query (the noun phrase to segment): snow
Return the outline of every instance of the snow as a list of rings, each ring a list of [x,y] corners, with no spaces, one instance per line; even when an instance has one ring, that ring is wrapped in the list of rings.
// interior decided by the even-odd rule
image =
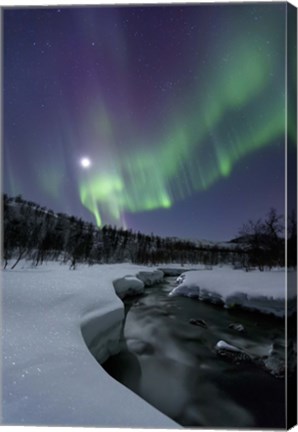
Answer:
[[[284,377],[285,373],[285,357],[284,359],[285,348],[284,344],[279,344],[275,342],[271,346],[269,351],[269,355],[264,359],[264,365],[271,374],[278,377]],[[291,350],[289,346],[287,365],[287,370],[293,372],[293,366],[295,369],[295,364],[293,365],[291,361],[290,357],[291,355]],[[297,354],[294,356],[297,357]]]
[[[142,282],[143,281],[145,286],[149,286],[153,285],[162,281],[164,277],[164,273],[160,270],[156,270],[152,271],[141,271],[137,274],[138,280],[139,278]]]
[[[129,264],[80,266],[74,271],[67,266],[52,262],[34,269],[24,262],[13,271],[3,271],[2,302],[3,306],[2,353],[2,412],[4,424],[123,427],[179,428],[177,424],[108,375],[98,363],[87,348],[86,343],[103,360],[119,349],[119,340],[124,312],[123,304],[115,292],[112,281],[119,280],[115,287],[123,296],[126,289],[140,290],[142,285],[151,282],[158,277],[148,272],[148,268]],[[138,274],[142,272],[142,282],[134,276],[124,276]]]
[[[124,313],[123,303],[115,293],[122,297],[128,294],[142,292],[146,287],[163,279],[163,270],[128,264],[80,266],[74,271],[58,263],[50,263],[33,268],[24,261],[13,271],[3,270],[2,302],[3,306],[2,347],[2,412],[4,424],[121,427],[179,428],[177,424],[108,375],[95,359],[87,347],[103,362],[108,356],[118,351]],[[285,273],[281,269],[269,272],[233,270],[229,268],[215,266],[213,270],[191,270],[183,273],[179,286],[172,291],[171,295],[187,295],[231,307],[235,305],[281,316],[285,313]],[[289,306],[296,305],[295,273],[291,271],[288,275],[289,284],[288,288]],[[273,362],[272,355],[268,361]]]
[[[150,286],[159,282],[161,282],[164,277],[164,273],[159,270],[145,271],[141,271],[137,273],[137,276],[128,275],[113,281],[113,284],[116,292],[119,297],[122,298],[127,295],[133,295],[140,294],[144,292],[145,286]]]
[[[288,285],[286,290],[286,275],[284,270],[261,271],[257,270],[247,272],[242,270],[233,270],[227,267],[214,267],[213,270],[207,270],[189,271],[182,274],[176,281],[180,284],[171,291],[169,295],[181,295],[217,304],[221,304],[228,308],[237,306],[281,317],[285,316],[286,296],[287,295],[288,314],[294,313],[296,306],[296,272],[292,271],[288,273]]]
[[[222,340],[218,341],[215,347],[216,350],[222,350],[236,352],[240,352],[242,351],[238,348]]]
[[[126,295],[130,295],[141,294],[144,290],[145,285],[143,281],[142,281],[136,277],[129,275],[122,278],[118,279],[113,282],[114,287],[117,294],[120,298],[122,298]]]
[[[248,362],[252,361],[252,359],[249,354],[235,346],[228,343],[222,340],[221,340],[219,341],[218,341],[215,347],[215,352],[216,350],[217,354],[231,361],[239,363],[239,362],[243,361]]]

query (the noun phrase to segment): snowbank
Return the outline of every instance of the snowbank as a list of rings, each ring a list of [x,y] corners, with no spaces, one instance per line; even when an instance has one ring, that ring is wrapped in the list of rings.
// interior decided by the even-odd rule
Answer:
[[[137,278],[141,280],[144,284],[145,286],[149,286],[153,285],[162,281],[164,277],[164,273],[160,270],[155,270],[153,271],[141,271],[137,274]]]
[[[4,271],[2,295],[3,315],[2,366],[3,373],[2,388],[2,411],[4,424],[127,427],[178,428],[177,424],[109,376],[99,365],[89,351],[85,342],[104,360],[108,355],[117,351],[124,311],[122,302],[115,293],[112,281],[121,279],[126,274],[134,274],[148,270],[146,268],[127,264],[83,266],[74,271],[70,271],[67,266],[50,263],[37,268],[18,267],[13,271]],[[125,277],[119,288],[122,294],[130,287],[142,286],[134,277]]]
[[[296,286],[295,282],[296,274],[294,271],[288,273],[288,288],[286,291],[285,274],[284,270],[279,270],[265,271],[261,272],[257,270],[248,272],[222,267],[211,270],[197,271],[189,271],[181,275],[176,281],[180,284],[171,291],[169,295],[181,295],[217,304],[221,304],[228,308],[236,306],[258,311],[264,313],[270,313],[282,318],[285,314],[286,305],[285,300],[287,294],[288,304],[288,314],[294,313],[296,306]]]
[[[130,275],[116,280],[113,283],[115,290],[118,296],[121,298],[125,297],[127,295],[141,294],[144,290],[145,285],[143,281],[142,281],[136,277]]]

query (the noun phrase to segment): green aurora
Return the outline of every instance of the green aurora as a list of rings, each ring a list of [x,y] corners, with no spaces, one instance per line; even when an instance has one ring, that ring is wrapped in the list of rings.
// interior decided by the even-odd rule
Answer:
[[[250,154],[275,143],[277,138],[285,137],[285,96],[282,85],[279,85],[280,91],[273,91],[277,82],[282,83],[284,79],[283,72],[280,72],[280,56],[273,54],[280,49],[285,40],[278,34],[271,29],[270,48],[267,34],[248,39],[241,36],[243,29],[236,28],[229,39],[225,38],[224,30],[217,46],[212,48],[214,54],[202,74],[203,78],[194,92],[195,96],[192,100],[192,105],[176,112],[163,128],[165,132],[153,137],[154,144],[147,141],[129,143],[134,150],[124,155],[113,152],[107,171],[101,168],[99,173],[94,169],[81,179],[79,186],[81,202],[94,216],[99,227],[103,223],[102,212],[106,215],[106,220],[121,221],[121,215],[125,212],[139,212],[171,207],[175,203],[197,191],[206,190],[222,178],[230,176],[236,163]],[[101,134],[108,143],[113,143],[113,125],[117,125],[117,118],[102,108],[95,119]]]
[[[293,42],[296,24],[289,26],[286,3],[259,3],[240,4],[206,4],[166,6],[41,8],[6,10],[4,18],[4,188],[9,195],[22,194],[27,198],[59,211],[75,215],[98,225],[111,224],[163,235],[196,236],[227,239],[247,217],[258,218],[272,205],[284,213],[285,137],[291,149],[296,142],[296,119],[293,98],[287,97],[287,90],[295,95],[296,67],[294,60],[286,66],[290,59],[295,59],[296,46]],[[90,166],[82,166],[80,162],[85,157],[90,159]],[[218,214],[226,214],[219,224],[217,219]],[[287,25],[292,28],[293,34],[286,34]]]

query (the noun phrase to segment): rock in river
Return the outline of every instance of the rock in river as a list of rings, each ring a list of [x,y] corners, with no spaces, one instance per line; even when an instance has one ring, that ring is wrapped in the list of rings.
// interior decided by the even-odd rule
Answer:
[[[206,328],[208,327],[206,322],[204,320],[200,319],[190,319],[189,322],[190,324],[202,327],[202,328]]]
[[[250,362],[251,360],[250,356],[247,354],[242,350],[222,340],[218,341],[215,347],[216,353],[220,356],[237,363],[240,362],[246,361]]]
[[[230,323],[228,327],[229,328],[234,330],[238,332],[244,332],[245,330],[244,326],[242,324],[238,323]]]

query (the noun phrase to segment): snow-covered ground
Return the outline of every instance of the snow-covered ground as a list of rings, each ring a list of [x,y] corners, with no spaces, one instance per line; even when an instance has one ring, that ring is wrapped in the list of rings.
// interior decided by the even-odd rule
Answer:
[[[296,272],[290,271],[287,276],[288,281],[286,290],[286,275],[284,269],[277,269],[270,271],[263,271],[255,270],[247,272],[240,270],[232,270],[228,267],[216,267],[212,270],[192,271],[185,272],[177,278],[178,286],[171,291],[170,295],[179,295],[186,296],[213,303],[222,304],[226,307],[230,307],[239,306],[247,309],[256,310],[263,313],[271,313],[277,316],[281,317],[285,315],[286,307],[285,299],[287,298],[287,310],[289,314],[295,311],[296,305]]]
[[[84,338],[99,352],[103,360],[117,349],[124,312],[123,304],[116,294],[112,282],[127,275],[133,276],[142,271],[148,271],[148,268],[126,264],[110,265],[79,266],[74,272],[67,266],[52,262],[34,269],[24,262],[13,271],[3,271],[2,284],[3,337],[2,342],[2,412],[4,424],[18,424],[123,427],[179,428],[177,424],[154,408],[109,376],[96,361],[87,348]],[[130,289],[132,285],[141,288],[135,277],[131,277],[117,284],[123,294],[123,289]],[[140,285],[144,286],[144,275]]]
[[[12,271],[4,270],[2,280],[2,315],[3,319],[2,360],[2,411],[4,424],[20,424],[120,427],[179,428],[177,424],[110,377],[96,361],[85,344],[103,361],[110,355],[117,352],[124,313],[123,303],[115,292],[122,298],[126,293],[141,292],[146,286],[159,281],[164,275],[159,269],[128,264],[80,266],[74,271],[58,263],[49,263],[39,267],[32,268],[25,261]],[[284,311],[285,287],[285,275],[284,271],[261,272],[257,271],[249,272],[227,268],[215,268],[211,270],[188,271],[184,273],[179,286],[173,290],[172,295],[188,295],[215,302],[219,301],[229,306],[240,304],[245,307],[281,315]],[[287,293],[294,303],[295,286]],[[294,272],[289,278],[295,280]]]

